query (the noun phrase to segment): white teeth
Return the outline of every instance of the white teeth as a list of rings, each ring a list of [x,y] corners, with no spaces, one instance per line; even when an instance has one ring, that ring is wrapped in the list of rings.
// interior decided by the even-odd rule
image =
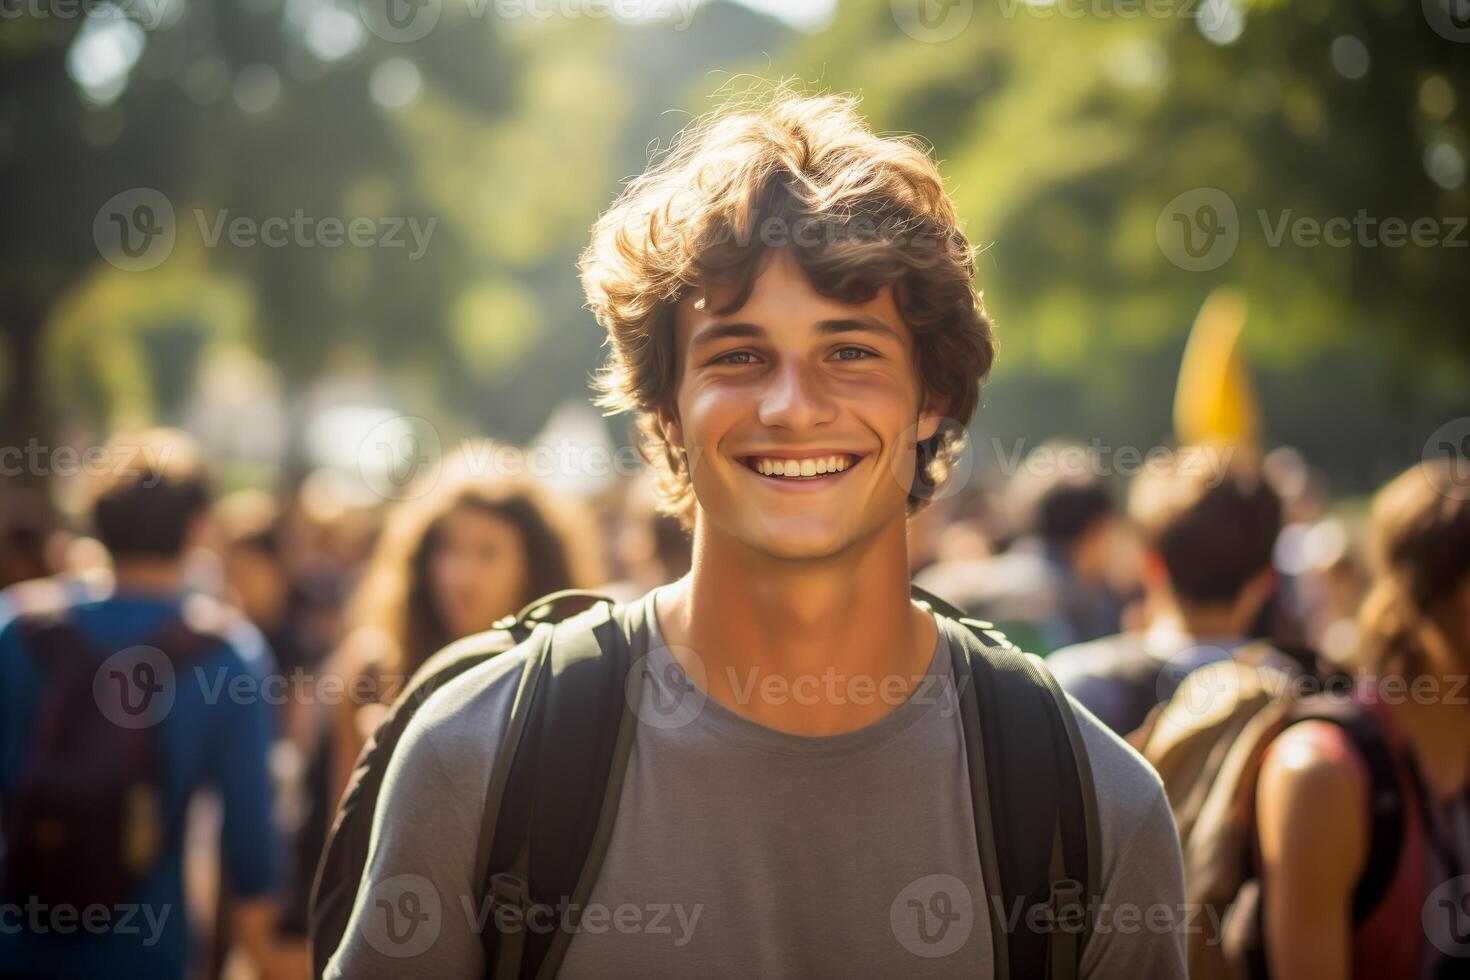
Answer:
[[[791,478],[800,477],[810,478],[819,475],[841,472],[849,467],[852,458],[845,455],[834,455],[823,457],[812,457],[799,460],[792,459],[756,458],[753,462],[754,468],[763,475]]]

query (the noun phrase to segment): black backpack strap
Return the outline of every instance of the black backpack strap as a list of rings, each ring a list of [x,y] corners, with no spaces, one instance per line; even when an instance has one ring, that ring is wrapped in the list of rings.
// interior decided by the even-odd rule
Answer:
[[[641,628],[641,603],[581,614],[554,626],[539,625],[547,637],[525,669],[487,791],[475,872],[491,912],[482,932],[488,970],[499,980],[512,980],[554,973],[576,926],[576,916],[566,911],[584,906],[606,850],[634,730],[626,695],[633,631]]]
[[[1100,849],[1096,796],[1086,751],[1069,702],[1040,660],[1017,650],[986,622],[937,617],[947,635],[958,680],[979,847],[993,934],[997,980],[1071,980],[1079,975],[1082,952],[1089,934],[1100,880]]]

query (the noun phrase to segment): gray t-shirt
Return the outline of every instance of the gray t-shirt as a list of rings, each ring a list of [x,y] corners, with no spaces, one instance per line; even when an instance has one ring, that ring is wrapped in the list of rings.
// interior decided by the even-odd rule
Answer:
[[[911,695],[878,721],[852,733],[817,737],[785,734],[753,723],[702,694],[662,645],[651,593],[644,597],[648,635],[634,640],[644,698],[609,849],[559,973],[565,978],[907,976],[986,978],[992,976],[992,944],[950,656],[942,629],[928,673]],[[489,661],[449,683],[418,710],[390,764],[374,822],[368,866],[342,943],[327,969],[327,977],[478,976],[485,972],[479,928],[491,928],[470,878],[486,783],[526,658],[519,649]],[[1084,977],[1184,978],[1183,887],[1178,837],[1158,778],[1137,754],[1079,706],[1076,710],[1099,788],[1103,915],[1083,957]]]

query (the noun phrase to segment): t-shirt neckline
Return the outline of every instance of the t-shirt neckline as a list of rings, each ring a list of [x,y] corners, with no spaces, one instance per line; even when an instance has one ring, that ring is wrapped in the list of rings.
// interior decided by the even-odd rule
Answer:
[[[668,651],[657,619],[655,596],[662,586],[651,590],[643,597],[647,647],[643,653],[635,652],[635,658],[646,655],[652,683],[667,686],[669,677],[686,690],[692,686],[700,692],[700,706],[691,721],[720,738],[773,754],[810,757],[846,755],[872,748],[896,737],[930,711],[945,710],[953,716],[958,710],[948,639],[938,616],[934,616],[937,635],[935,648],[922,679],[905,699],[883,716],[857,730],[829,735],[803,735],[774,729],[746,717],[705,694]]]

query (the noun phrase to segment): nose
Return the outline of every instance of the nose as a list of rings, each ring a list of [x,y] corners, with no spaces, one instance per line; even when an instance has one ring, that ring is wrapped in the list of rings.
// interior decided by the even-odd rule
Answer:
[[[770,379],[760,398],[758,415],[762,424],[770,427],[800,430],[829,423],[836,417],[836,404],[826,386],[821,372],[793,358],[770,375]]]

